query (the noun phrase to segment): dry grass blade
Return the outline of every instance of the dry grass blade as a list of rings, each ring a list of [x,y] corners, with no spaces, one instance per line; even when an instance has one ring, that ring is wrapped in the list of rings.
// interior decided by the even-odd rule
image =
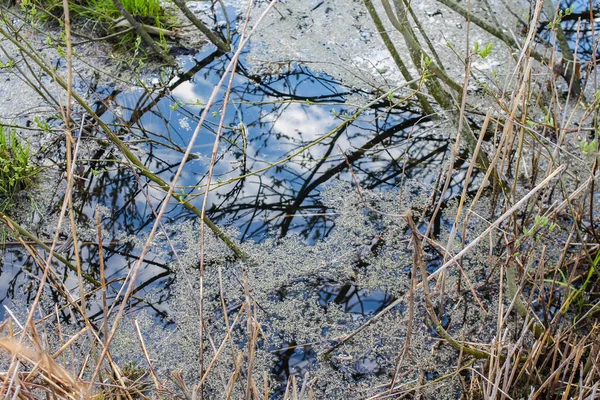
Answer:
[[[470,242],[470,243],[433,273],[429,275],[428,280],[430,280],[442,273],[447,268],[457,262],[458,259],[474,247],[494,229],[496,228],[504,221],[516,211],[526,204],[529,199],[535,195],[548,184],[553,179],[566,169],[566,165],[562,165],[555,170],[550,174],[541,182],[495,221],[482,233]]]
[[[78,399],[84,387],[81,383],[62,367],[48,354],[40,350],[35,350],[10,337],[0,338],[0,348],[22,361],[32,364],[34,367],[31,373],[32,375],[36,370],[40,371],[34,374],[39,374],[44,381],[58,388],[63,388],[64,393],[70,397]],[[21,384],[27,384],[23,380]]]

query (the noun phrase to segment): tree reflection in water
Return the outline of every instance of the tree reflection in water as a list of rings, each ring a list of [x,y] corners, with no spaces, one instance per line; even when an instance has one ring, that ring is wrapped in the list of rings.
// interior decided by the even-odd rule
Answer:
[[[413,178],[433,185],[438,180],[437,171],[444,160],[451,138],[439,133],[431,119],[421,114],[407,102],[403,108],[393,107],[387,100],[375,105],[357,120],[287,162],[255,175],[251,173],[300,150],[340,125],[356,108],[345,102],[349,95],[367,95],[302,66],[287,65],[275,76],[257,76],[242,62],[238,68],[226,117],[226,128],[215,170],[215,185],[232,180],[230,184],[219,186],[209,196],[209,217],[217,223],[239,228],[241,240],[261,240],[269,236],[284,236],[292,232],[300,235],[310,242],[326,237],[334,225],[334,216],[320,201],[320,190],[337,181],[354,182],[339,148],[343,149],[361,188],[389,190],[400,185],[403,179]],[[218,52],[203,52],[187,60],[186,72],[174,78],[163,87],[141,88],[126,92],[97,88],[96,111],[138,155],[145,166],[169,182],[173,176],[210,91],[223,72],[228,60]],[[96,206],[101,206],[104,235],[104,255],[107,281],[122,279],[140,254],[132,240],[122,240],[124,236],[139,237],[148,232],[154,219],[153,210],[160,206],[161,192],[144,178],[137,175],[123,162],[118,150],[104,143],[96,127],[89,125],[84,132],[83,141],[102,143],[88,161],[81,161],[74,194],[78,223],[94,230]],[[144,274],[137,288],[138,299],[132,302],[132,306],[149,307],[160,316],[167,316],[162,304],[174,279],[163,256],[150,253],[145,260]],[[179,185],[199,207],[215,130],[220,116],[218,112],[206,121]],[[23,271],[34,269],[33,260],[16,247],[5,255],[5,274],[9,274],[2,289],[2,301],[17,296],[29,282]],[[82,260],[86,273],[97,279],[100,275],[98,246],[92,237],[82,246]],[[186,209],[173,204],[164,223],[195,218]],[[449,194],[460,191],[462,157],[458,157],[456,172]],[[62,161],[60,146],[50,147],[43,156],[57,163]],[[161,288],[151,303],[142,300],[146,291]],[[56,195],[49,217],[58,213],[62,199]],[[73,249],[68,247],[63,254],[74,261]],[[90,315],[101,316],[100,308],[91,310]],[[71,272],[64,271],[63,279],[74,278]],[[7,268],[8,263],[23,266],[18,268]]]
[[[600,9],[597,2],[592,2],[585,0],[561,0],[560,7],[563,13],[561,19],[561,26],[566,36],[572,51],[577,53],[577,59],[587,62],[599,56],[598,49],[594,44],[600,29],[600,21],[598,18],[600,13]],[[540,37],[549,42],[554,42],[548,20],[541,22],[538,31]],[[571,14],[565,15],[568,9],[572,10]]]

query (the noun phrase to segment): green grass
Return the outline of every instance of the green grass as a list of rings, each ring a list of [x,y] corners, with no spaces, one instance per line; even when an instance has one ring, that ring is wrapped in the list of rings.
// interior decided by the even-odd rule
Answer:
[[[115,26],[122,18],[120,11],[116,8],[112,0],[75,0],[69,2],[70,13],[76,30],[84,32],[91,30],[96,31],[96,35],[103,36],[113,34],[124,28],[116,28]],[[121,0],[122,5],[140,23],[154,26],[158,28],[168,28],[174,25],[172,16],[168,14],[162,6],[160,0]],[[62,24],[63,5],[61,0],[22,0],[20,4],[21,8],[31,23],[41,22],[43,23],[52,20]],[[127,31],[115,38],[116,47],[135,54],[133,59],[140,62],[145,59],[147,55],[140,39],[135,32]],[[166,39],[161,35],[157,41],[159,45],[166,47]]]
[[[169,25],[169,17],[161,5],[159,0],[121,0],[122,4],[127,11],[142,23],[155,26],[159,28],[163,28]],[[111,24],[116,20],[122,17],[120,12],[114,5],[112,0],[82,0],[70,6],[72,14],[92,21]],[[140,51],[140,46],[141,42],[133,31],[121,36],[117,42],[117,46],[125,49],[129,51],[133,51],[137,58],[141,56]],[[161,38],[162,43],[165,38]]]
[[[160,0],[123,0],[122,3],[126,10],[135,15],[153,17],[157,17],[164,16],[164,11],[160,4]],[[110,3],[112,6],[112,1],[108,0],[91,0],[93,1],[97,1]]]
[[[34,181],[36,175],[40,169],[32,162],[31,158],[30,145],[24,146],[14,131],[9,131],[0,124],[0,196],[8,200],[17,193],[29,187]]]
[[[114,5],[112,0],[85,0],[72,5],[71,6],[72,11],[78,15],[97,20],[110,20],[118,18],[121,16],[118,10]],[[161,20],[166,16],[165,12],[161,5],[159,0],[122,0],[121,2],[127,11],[133,15],[140,17],[148,17]]]
[[[76,0],[69,3],[70,11],[75,15],[97,20],[102,21],[109,21],[120,17],[121,16],[118,10],[114,5],[112,0]],[[127,11],[133,15],[142,17],[163,18],[166,14],[160,3],[160,0],[120,0]],[[57,12],[61,12],[63,7],[62,1],[58,0],[22,0],[20,4],[23,11],[29,14],[34,13],[37,17],[40,9],[52,13]]]

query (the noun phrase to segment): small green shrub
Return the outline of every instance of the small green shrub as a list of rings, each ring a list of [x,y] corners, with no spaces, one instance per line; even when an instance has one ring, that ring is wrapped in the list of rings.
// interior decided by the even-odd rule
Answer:
[[[24,146],[17,136],[14,130],[9,131],[0,125],[0,197],[10,198],[18,192],[25,189],[32,184],[36,175],[40,169],[32,162],[31,158],[30,145]]]

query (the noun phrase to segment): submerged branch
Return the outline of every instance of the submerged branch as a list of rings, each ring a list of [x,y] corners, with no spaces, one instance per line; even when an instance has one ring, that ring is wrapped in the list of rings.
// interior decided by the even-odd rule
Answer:
[[[400,56],[391,39],[387,33],[380,18],[379,17],[371,0],[363,0],[364,3],[381,37],[381,38],[405,80],[410,83],[411,89],[417,91],[418,87],[416,83],[411,83],[413,80],[408,69]],[[421,93],[417,93],[417,97],[426,114],[435,114],[435,111],[425,96]]]
[[[401,34],[405,42],[414,65],[417,69],[424,72],[430,71],[434,74],[424,79],[424,83],[430,93],[433,97],[444,110],[459,116],[453,119],[458,126],[459,132],[464,138],[471,154],[475,153],[474,152],[477,139],[469,126],[461,123],[464,114],[458,108],[453,98],[449,93],[445,91],[440,81],[445,83],[452,89],[457,92],[458,97],[462,100],[466,93],[464,88],[447,76],[447,74],[430,59],[418,41],[414,32],[405,21],[405,17],[407,14],[406,5],[398,0],[395,0],[396,11],[393,10],[388,0],[382,0],[382,4],[386,14],[391,23]],[[485,152],[481,151],[478,154],[478,159],[485,170],[491,165]],[[364,0],[365,4],[370,3],[372,10],[371,15],[379,18],[370,0]],[[492,177],[496,178],[495,173]]]
[[[443,326],[436,313],[435,308],[430,295],[428,281],[428,276],[423,256],[423,247],[420,237],[410,211],[404,216],[411,230],[413,241],[414,250],[413,257],[413,262],[420,272],[423,284],[423,289],[427,311],[434,326],[439,335],[448,342],[451,346],[464,353],[475,357],[483,359],[492,357],[489,353],[463,345],[450,336]]]
[[[573,53],[570,48],[568,40],[562,28],[560,18],[556,13],[556,9],[552,1],[544,1],[544,9],[549,18],[554,19],[553,25],[563,58],[563,62],[561,66],[562,70],[560,71],[565,77],[572,93],[577,96],[581,93],[581,88],[579,80],[579,67]]]

